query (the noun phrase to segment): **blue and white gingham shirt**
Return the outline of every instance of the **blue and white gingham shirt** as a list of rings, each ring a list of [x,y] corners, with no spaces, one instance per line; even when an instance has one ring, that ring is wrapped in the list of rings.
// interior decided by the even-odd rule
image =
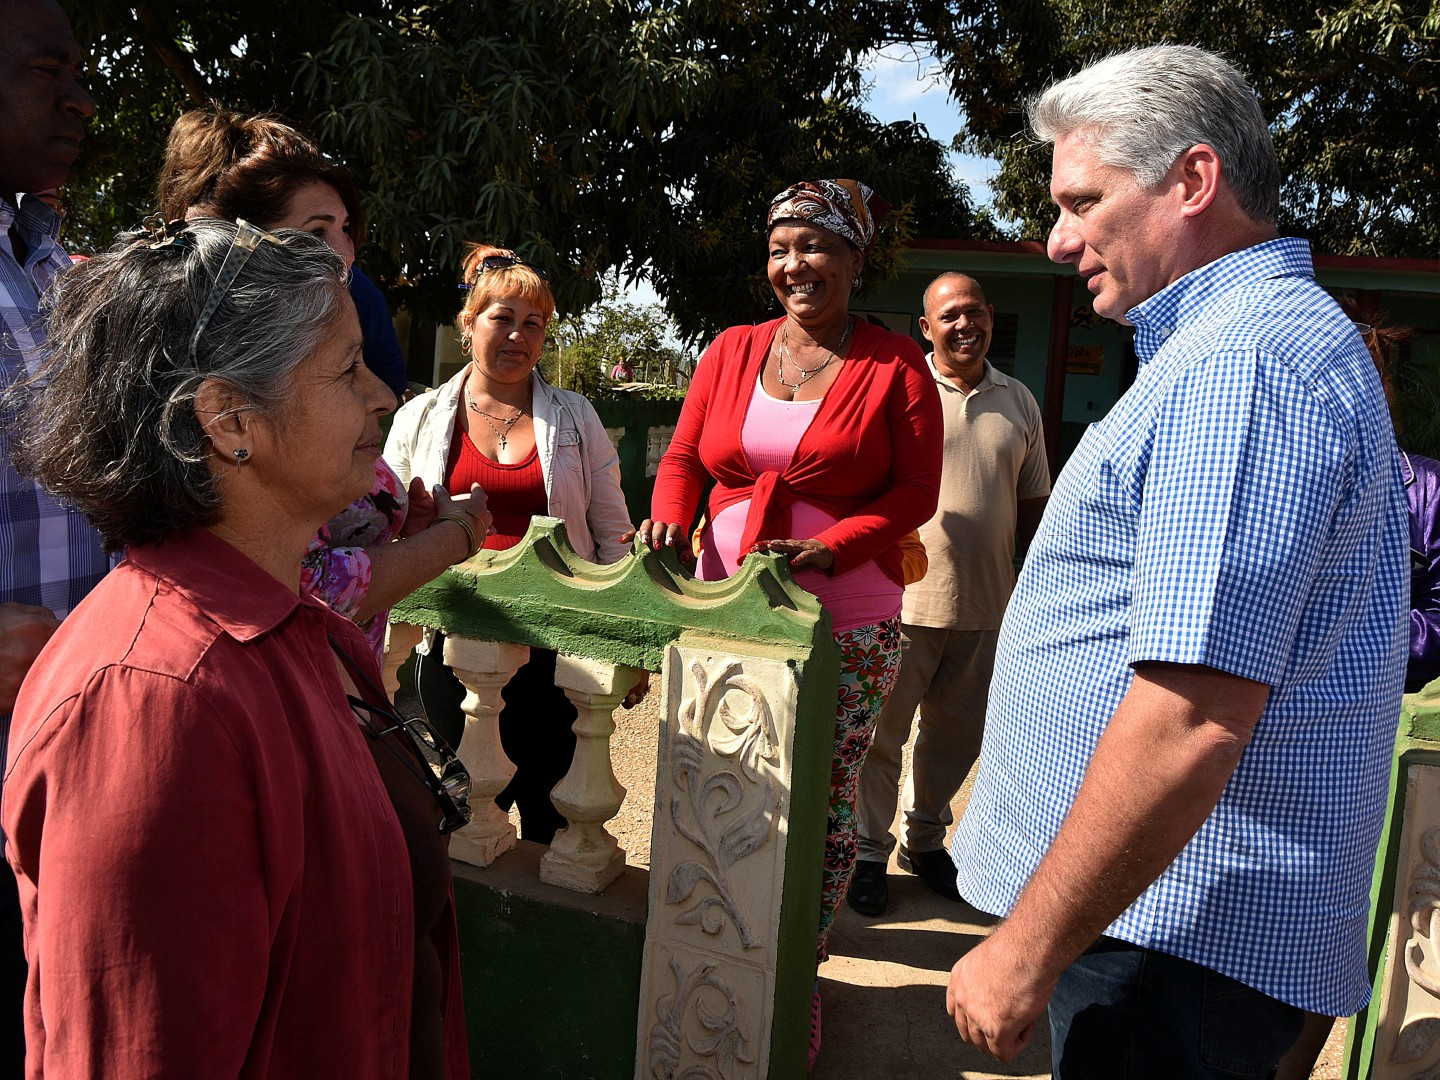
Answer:
[[[1382,819],[1406,653],[1406,508],[1389,414],[1371,359],[1349,320],[1315,282],[1306,242],[1280,238],[1231,254],[1186,275],[1130,312],[1141,366],[1135,383],[1103,420],[1091,426],[1060,476],[1002,624],[978,779],[952,846],[961,894],[984,911],[1007,914],[1062,825],[1099,738],[1141,661],[1199,664],[1267,684],[1273,689],[1247,750],[1214,812],[1170,866],[1106,932],[1115,937],[1202,964],[1289,1003],[1321,1013],[1348,1015],[1367,1002],[1369,987],[1364,948],[1372,865]]]
[[[32,481],[17,474],[0,442],[0,602],[17,602],[45,606],[63,618],[93,587],[109,568],[99,535],[79,513],[61,506]],[[0,387],[6,386],[33,367],[44,342],[44,329],[39,314],[39,297],[58,273],[72,265],[57,241],[61,222],[52,209],[33,196],[21,195],[17,204],[0,194]],[[23,267],[17,261],[11,233],[19,233],[27,250]]]

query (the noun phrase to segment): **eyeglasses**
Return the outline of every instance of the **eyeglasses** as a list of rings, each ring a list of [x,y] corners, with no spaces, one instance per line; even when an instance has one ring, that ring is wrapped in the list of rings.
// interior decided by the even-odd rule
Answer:
[[[213,285],[197,319],[189,343],[189,359],[192,366],[196,363],[198,345],[203,332],[230,288],[251,256],[263,241],[279,247],[285,246],[278,237],[253,225],[244,219],[237,219],[235,235],[227,251]]]
[[[464,765],[445,740],[438,737],[426,721],[418,718],[406,719],[387,707],[377,706],[347,693],[346,699],[358,716],[367,735],[379,741],[396,732],[406,735],[405,742],[421,767],[414,769],[415,761],[400,760],[434,796],[442,812],[439,831],[445,835],[469,823],[473,814],[469,805],[470,777]],[[361,670],[333,636],[328,636],[330,647],[357,687],[383,699],[386,695],[375,683],[374,678]],[[399,757],[390,742],[382,742],[384,746]],[[388,726],[377,728],[374,722],[377,717]]]
[[[426,721],[419,718],[406,719],[388,708],[373,705],[359,698],[347,694],[347,700],[354,710],[369,719],[361,722],[368,736],[379,741],[394,733],[402,733],[420,768],[409,769],[425,785],[439,805],[441,812],[439,832],[447,834],[468,824],[473,816],[470,804],[470,777],[464,765],[445,740],[438,737]],[[378,720],[388,726],[378,727],[374,722]]]
[[[508,254],[494,254],[483,257],[475,271],[476,276],[483,273],[497,271],[514,267],[524,267],[531,270],[544,281],[550,281],[548,272],[542,268],[526,262],[516,255]],[[475,284],[471,282],[459,284],[460,290],[470,290]]]

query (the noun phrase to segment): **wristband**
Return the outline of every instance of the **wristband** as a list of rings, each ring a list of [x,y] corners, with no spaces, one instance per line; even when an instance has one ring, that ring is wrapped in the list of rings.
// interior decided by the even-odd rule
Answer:
[[[465,513],[453,513],[437,517],[434,523],[451,522],[461,527],[467,538],[468,553],[459,561],[465,561],[478,552],[483,544],[483,541],[477,542],[476,530]]]

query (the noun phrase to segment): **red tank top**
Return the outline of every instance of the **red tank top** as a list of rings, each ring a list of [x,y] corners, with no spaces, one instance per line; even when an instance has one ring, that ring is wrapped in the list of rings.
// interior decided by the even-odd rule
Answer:
[[[484,549],[501,550],[516,546],[527,530],[532,516],[548,514],[548,507],[537,446],[523,461],[513,464],[498,463],[484,455],[457,424],[447,463],[447,489],[453,493],[467,492],[472,484],[479,483],[486,493],[495,531],[484,543]]]

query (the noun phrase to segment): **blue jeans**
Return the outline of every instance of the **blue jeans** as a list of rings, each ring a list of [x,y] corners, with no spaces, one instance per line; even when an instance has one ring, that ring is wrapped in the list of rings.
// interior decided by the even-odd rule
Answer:
[[[1103,937],[1062,974],[1049,1005],[1053,1080],[1266,1080],[1301,1032],[1304,1012],[1196,963]]]

